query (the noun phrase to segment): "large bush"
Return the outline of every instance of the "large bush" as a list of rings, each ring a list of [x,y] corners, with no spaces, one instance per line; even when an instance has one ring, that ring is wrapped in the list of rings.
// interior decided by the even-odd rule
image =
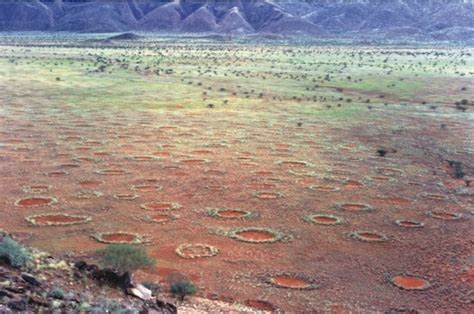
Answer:
[[[144,250],[127,244],[112,244],[114,245],[109,245],[104,249],[98,251],[100,258],[100,262],[104,267],[112,269],[119,274],[129,274],[140,268],[154,266],[156,262],[154,258],[148,256]]]
[[[4,260],[14,267],[21,268],[27,266],[30,261],[31,261],[31,257],[29,251],[9,236],[0,234],[0,259]]]

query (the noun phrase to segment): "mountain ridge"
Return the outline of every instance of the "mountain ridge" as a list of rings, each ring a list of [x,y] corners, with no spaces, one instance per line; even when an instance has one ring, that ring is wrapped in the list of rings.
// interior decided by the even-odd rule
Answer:
[[[236,34],[258,33],[292,35],[327,36],[380,34],[392,37],[405,36],[455,40],[472,40],[474,31],[474,3],[470,0],[340,0],[333,1],[319,0],[294,1],[290,0],[162,0],[119,0],[115,1],[93,0],[30,0],[26,1],[8,0],[0,3],[0,31],[60,31],[83,32],[113,32],[136,31]],[[397,29],[404,29],[405,32],[398,33]]]

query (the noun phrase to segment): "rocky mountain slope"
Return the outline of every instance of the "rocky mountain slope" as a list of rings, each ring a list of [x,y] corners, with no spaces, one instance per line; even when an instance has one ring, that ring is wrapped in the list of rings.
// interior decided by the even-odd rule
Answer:
[[[112,1],[102,0],[7,0],[0,2],[0,31],[47,31],[102,32],[120,32],[132,30],[157,32],[218,33],[244,34],[249,33],[265,33],[289,35],[334,36],[368,36],[375,34],[389,37],[408,36],[418,38],[449,39],[474,39],[474,2],[470,0],[291,0],[121,0]]]

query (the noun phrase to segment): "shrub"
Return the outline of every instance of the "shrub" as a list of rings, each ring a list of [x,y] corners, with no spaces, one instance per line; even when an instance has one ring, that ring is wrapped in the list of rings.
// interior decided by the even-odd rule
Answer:
[[[63,299],[65,298],[65,294],[64,290],[59,287],[55,287],[49,292],[48,296],[53,298],[56,299]]]
[[[168,280],[170,284],[170,292],[174,295],[180,298],[182,302],[186,296],[190,296],[195,294],[197,292],[197,288],[194,283],[193,283],[183,275],[179,273],[174,273],[176,274],[171,274],[168,279]]]
[[[103,266],[114,270],[121,275],[125,274],[129,274],[136,270],[141,268],[155,265],[156,262],[154,258],[148,256],[144,250],[127,244],[112,244],[114,245],[109,245],[104,249],[98,251],[99,255],[101,256],[100,261]]]
[[[0,233],[0,258],[5,260],[12,266],[17,268],[21,268],[26,266],[31,261],[31,257],[27,249],[13,239],[9,235],[2,236]]]

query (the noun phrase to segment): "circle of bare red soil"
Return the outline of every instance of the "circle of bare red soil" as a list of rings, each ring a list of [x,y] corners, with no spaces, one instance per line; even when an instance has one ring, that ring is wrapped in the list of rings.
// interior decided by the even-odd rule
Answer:
[[[262,189],[266,190],[273,189],[277,187],[277,185],[272,183],[267,183],[263,182],[261,183],[251,183],[248,185],[246,186],[249,188],[262,190]]]
[[[329,186],[312,185],[307,187],[310,188],[308,189],[318,192],[336,192],[340,190],[340,188],[339,187]]]
[[[100,175],[107,175],[111,176],[116,175],[122,175],[127,174],[127,171],[123,169],[100,169],[102,170],[97,170],[96,173]]]
[[[438,201],[443,201],[448,199],[448,197],[443,195],[435,194],[424,194],[423,197],[431,200]]]
[[[444,220],[457,220],[461,218],[462,216],[462,214],[443,211],[429,211],[428,214],[430,216],[437,219]]]
[[[423,278],[417,277],[418,276],[404,275],[397,275],[393,277],[392,277],[390,281],[395,286],[403,290],[424,290],[430,287],[431,285],[429,281]]]
[[[207,189],[211,191],[224,191],[228,189],[228,186],[222,185],[207,185],[206,188]]]
[[[396,219],[395,224],[401,227],[410,228],[423,228],[424,226],[425,225],[421,222],[414,221],[408,220],[397,220]]]
[[[22,188],[22,191],[25,193],[38,194],[44,193],[51,189],[51,185],[29,185],[31,186],[26,186]]]
[[[308,166],[308,163],[303,161],[283,161],[279,162],[280,165],[290,167],[304,167]]]
[[[283,273],[275,274],[268,275],[266,279],[267,283],[280,288],[292,289],[303,290],[308,290],[317,289],[319,286],[315,280],[303,274]]]
[[[116,199],[121,200],[125,200],[129,201],[134,200],[140,197],[138,196],[140,195],[132,194],[115,194],[113,197]]]
[[[357,188],[362,186],[364,185],[360,182],[355,180],[348,180],[344,183],[345,187],[350,188]]]
[[[284,239],[284,234],[276,230],[266,228],[256,227],[245,227],[243,228],[239,228],[235,229],[230,232],[230,237],[236,240],[244,242],[253,243],[271,243],[279,241]]]
[[[173,210],[177,209],[181,207],[181,205],[177,203],[167,202],[150,202],[139,205],[141,208],[146,210],[161,211]]]
[[[373,231],[353,231],[348,235],[352,238],[356,240],[367,242],[384,242],[388,241],[388,237],[380,233]]]
[[[277,310],[277,309],[274,305],[267,301],[259,300],[247,300],[243,303],[247,306],[255,309],[260,311],[264,311],[273,312]]]
[[[215,169],[208,169],[204,171],[206,172],[204,173],[211,175],[224,175],[225,173],[226,172],[221,170]]]
[[[75,164],[71,163],[72,164],[62,164],[58,167],[63,168],[79,168],[80,166],[79,164]]]
[[[141,192],[153,192],[162,190],[162,187],[157,185],[149,185],[143,184],[145,185],[134,185],[132,186],[132,190],[135,190]]]
[[[85,199],[98,198],[103,196],[104,195],[103,193],[99,191],[89,190],[84,190],[76,192],[73,194],[75,198],[81,199]]]
[[[209,162],[209,160],[203,159],[183,159],[185,160],[181,160],[180,163],[192,165],[199,164],[204,164]]]
[[[309,222],[314,223],[316,224],[329,226],[336,225],[344,223],[344,220],[341,218],[333,215],[323,214],[313,214],[306,217],[304,218]]]
[[[411,203],[411,200],[405,198],[397,197],[383,197],[379,199],[381,200],[381,201],[392,204],[398,204],[400,205],[407,204]]]
[[[394,182],[397,180],[393,178],[388,176],[371,176],[370,178],[372,181],[385,182],[389,181],[390,182]]]
[[[160,159],[154,156],[133,156],[128,158],[135,161],[153,161],[158,160]]]
[[[403,174],[404,172],[403,170],[394,168],[377,168],[377,173],[381,174],[385,176],[394,176]]]
[[[69,175],[69,172],[65,171],[54,171],[46,173],[47,176],[52,177],[56,177],[65,176]]]
[[[49,214],[44,214],[34,215],[26,217],[26,220],[30,223],[37,226],[60,226],[80,224],[89,222],[92,218],[90,216],[80,215],[72,215],[60,213],[51,213]]]
[[[78,183],[80,186],[85,187],[93,187],[101,185],[105,183],[104,181],[98,180],[86,180]]]
[[[144,243],[149,241],[143,236],[138,234],[118,231],[119,232],[115,232],[99,233],[92,236],[99,242],[111,244],[139,244]]]
[[[53,204],[57,203],[57,199],[53,197],[32,197],[28,198],[24,198],[16,201],[14,205],[27,207],[36,206],[49,206]]]
[[[259,191],[252,194],[256,197],[260,199],[267,200],[277,199],[283,197],[283,194],[278,192],[260,191]]]
[[[268,171],[263,170],[259,171],[256,171],[252,173],[258,177],[263,177],[272,176],[274,173],[272,171]]]
[[[248,218],[252,216],[252,212],[244,210],[236,209],[228,209],[212,208],[208,208],[208,214],[211,216],[226,219],[241,219]]]
[[[336,207],[337,209],[350,212],[368,212],[373,211],[373,207],[367,204],[353,203],[340,203],[342,204],[337,204]]]
[[[201,243],[193,244],[188,244],[184,243],[186,244],[181,244],[176,250],[176,252],[180,257],[188,259],[198,258],[202,258],[211,257],[217,255],[219,251],[216,247],[206,244],[199,244]]]
[[[142,220],[153,223],[157,223],[159,224],[168,222],[177,218],[177,216],[166,214],[160,213],[156,213],[158,214],[146,215]]]

